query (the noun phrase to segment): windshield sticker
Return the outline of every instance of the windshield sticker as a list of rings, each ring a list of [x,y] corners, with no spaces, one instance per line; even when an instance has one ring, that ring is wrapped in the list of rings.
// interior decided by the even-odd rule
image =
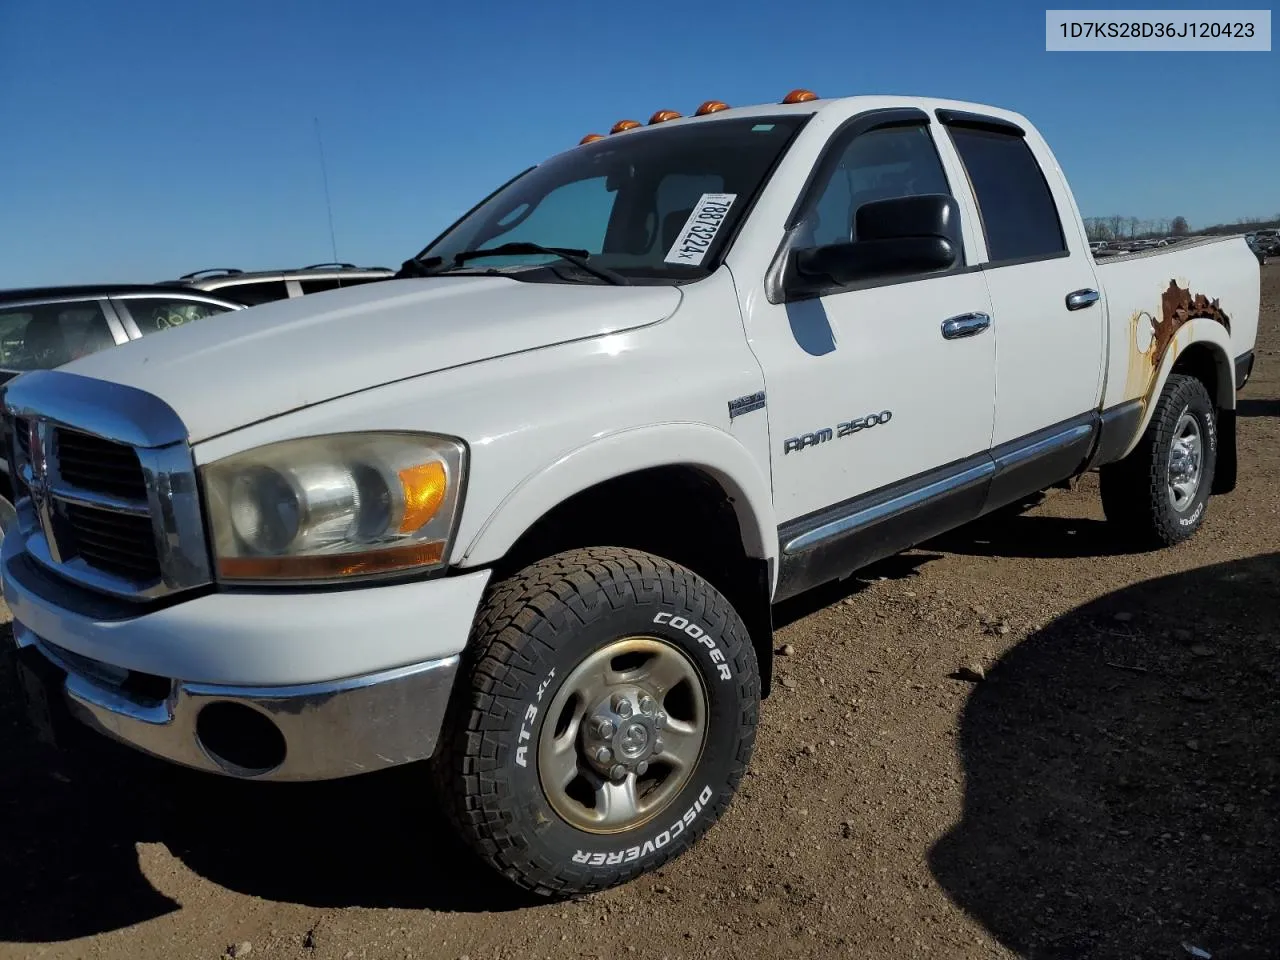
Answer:
[[[736,199],[737,194],[720,193],[702,195],[667,254],[664,262],[673,264],[697,266],[701,264],[723,223],[730,208]]]

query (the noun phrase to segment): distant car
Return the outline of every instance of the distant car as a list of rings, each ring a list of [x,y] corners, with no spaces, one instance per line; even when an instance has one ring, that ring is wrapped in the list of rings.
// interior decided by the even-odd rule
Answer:
[[[324,263],[291,270],[248,272],[232,268],[217,268],[189,273],[167,284],[198,289],[230,299],[246,306],[301,296],[312,293],[387,279],[394,277],[394,271],[380,267],[361,268],[349,263]]]
[[[0,385],[24,372],[54,368],[104,349],[217,314],[243,309],[243,304],[201,291],[165,285],[105,285],[14,289],[0,291]],[[7,458],[0,458],[0,498],[12,500]]]

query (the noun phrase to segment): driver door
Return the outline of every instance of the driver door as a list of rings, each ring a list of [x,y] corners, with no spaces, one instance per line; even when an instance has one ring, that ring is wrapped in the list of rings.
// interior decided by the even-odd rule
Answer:
[[[795,296],[785,290],[748,298],[746,324],[765,377],[770,428],[770,459],[780,530],[781,563],[777,599],[840,576],[978,514],[990,473],[988,456],[994,420],[995,331],[990,328],[991,303],[981,271],[966,271],[962,242],[958,262],[948,270],[919,275],[872,277],[847,287],[832,286],[818,295]],[[866,203],[897,197],[952,193],[926,117],[913,124],[869,128],[856,124],[830,143],[794,232],[796,248],[853,242],[857,210]]]

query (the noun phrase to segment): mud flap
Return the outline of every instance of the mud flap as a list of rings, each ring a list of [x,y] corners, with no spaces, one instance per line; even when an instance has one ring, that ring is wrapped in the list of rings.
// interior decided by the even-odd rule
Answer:
[[[1211,493],[1217,495],[1232,492],[1237,485],[1237,453],[1236,424],[1237,416],[1235,410],[1218,410],[1217,422],[1219,445]]]

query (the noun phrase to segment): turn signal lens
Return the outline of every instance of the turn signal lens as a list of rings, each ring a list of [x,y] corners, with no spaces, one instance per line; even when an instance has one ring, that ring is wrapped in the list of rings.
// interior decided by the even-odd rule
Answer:
[[[810,101],[818,99],[818,97],[814,92],[803,89],[795,89],[786,95],[781,102],[784,104],[792,104]]]
[[[579,145],[582,145],[599,140],[604,139],[604,136],[596,133],[589,133],[582,138],[579,142]]]
[[[700,105],[695,112],[695,116],[701,116],[706,115],[724,110],[730,109],[729,104],[716,100],[707,100]]]
[[[682,115],[678,112],[670,110],[659,110],[652,115],[649,121],[650,125],[680,118]]]
[[[627,120],[621,120],[614,124],[610,131],[611,134],[615,134],[643,126],[637,120]]]
[[[398,470],[398,477],[402,485],[403,511],[399,532],[403,534],[413,533],[432,519],[445,499],[448,485],[445,467],[439,460],[425,463]]]

